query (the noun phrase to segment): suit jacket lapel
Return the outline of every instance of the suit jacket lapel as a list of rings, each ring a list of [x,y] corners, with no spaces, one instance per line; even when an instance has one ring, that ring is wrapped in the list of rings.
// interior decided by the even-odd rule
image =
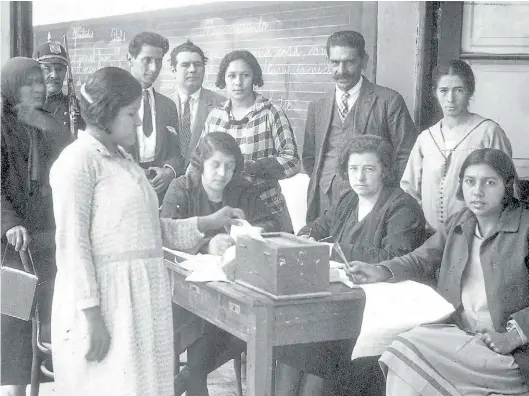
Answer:
[[[191,134],[188,153],[189,153],[188,158],[194,150],[202,133],[203,128],[204,124],[213,104],[212,100],[210,96],[206,90],[203,87],[199,97],[196,114]]]
[[[368,118],[376,99],[373,88],[373,84],[364,77],[360,92],[356,105],[354,124],[355,131],[352,133],[357,134],[364,134],[366,129]]]
[[[321,142],[319,151],[317,155],[317,181],[319,178],[319,173],[322,163],[322,156],[326,149],[327,141],[332,118],[334,101],[335,99],[335,92],[334,90],[325,98],[321,114],[321,122],[316,121],[315,140],[318,147],[318,135],[320,135]]]
[[[156,137],[155,156],[156,160],[158,157],[161,149],[164,145],[165,137],[166,130],[165,132],[165,127],[166,127],[164,118],[165,110],[162,105],[162,102],[160,96],[157,92],[153,90],[155,100],[156,118],[155,123],[156,121]]]

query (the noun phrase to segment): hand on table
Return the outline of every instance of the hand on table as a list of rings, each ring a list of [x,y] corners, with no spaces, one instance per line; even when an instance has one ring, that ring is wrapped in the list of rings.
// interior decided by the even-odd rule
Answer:
[[[391,278],[392,274],[390,270],[384,266],[372,264],[368,264],[363,262],[357,261],[351,261],[345,270],[350,279],[356,284],[365,284],[372,283],[383,282]]]
[[[227,249],[231,246],[235,244],[235,242],[229,235],[225,234],[217,234],[209,241],[208,248],[208,253],[215,255],[223,255]]]

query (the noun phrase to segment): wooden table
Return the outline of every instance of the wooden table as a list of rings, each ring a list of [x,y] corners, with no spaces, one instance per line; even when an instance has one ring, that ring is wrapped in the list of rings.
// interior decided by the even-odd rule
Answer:
[[[365,300],[365,295],[362,289],[351,289],[341,284],[331,283],[331,295],[322,297],[285,300],[276,300],[237,284],[216,282],[204,283],[186,283],[185,278],[189,273],[171,261],[172,257],[166,255],[166,264],[170,272],[173,302],[247,342],[247,396],[273,396],[273,377],[274,347],[293,344],[354,338],[358,337]]]

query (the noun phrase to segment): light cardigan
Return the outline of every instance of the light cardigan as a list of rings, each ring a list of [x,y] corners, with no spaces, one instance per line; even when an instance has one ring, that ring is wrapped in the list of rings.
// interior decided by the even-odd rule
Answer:
[[[512,156],[512,150],[510,142],[505,133],[498,124],[491,120],[486,119],[476,114],[471,114],[470,118],[465,125],[460,126],[459,140],[454,142],[452,148],[446,146],[441,129],[442,120],[420,134],[412,150],[400,184],[401,188],[415,198],[423,208],[428,228],[436,230],[443,224],[448,217],[465,207],[464,202],[457,199],[456,194],[459,181],[459,173],[462,165],[467,156],[474,150],[485,148],[493,148],[498,149]],[[443,153],[447,158],[443,158]]]

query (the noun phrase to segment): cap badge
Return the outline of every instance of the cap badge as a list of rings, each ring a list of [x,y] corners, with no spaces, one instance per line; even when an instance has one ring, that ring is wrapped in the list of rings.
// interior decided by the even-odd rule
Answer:
[[[61,48],[59,43],[55,42],[49,42],[50,52],[54,54],[61,54]]]

